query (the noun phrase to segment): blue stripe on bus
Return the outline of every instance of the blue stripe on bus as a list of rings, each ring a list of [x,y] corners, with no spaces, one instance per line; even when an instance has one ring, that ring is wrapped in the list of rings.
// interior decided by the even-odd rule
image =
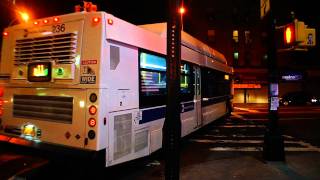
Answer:
[[[184,103],[180,106],[182,106],[181,110],[181,114],[182,113],[194,110],[194,102],[187,102],[189,103]]]
[[[142,120],[139,121],[139,124],[143,124],[149,122],[160,119],[165,118],[165,115],[166,107],[161,107],[157,108],[144,110],[142,110]],[[187,103],[182,103],[181,106],[181,113],[182,113],[194,110],[194,102],[189,102]]]
[[[142,120],[139,121],[139,124],[141,124],[153,121],[159,119],[164,118],[165,116],[166,107],[162,107],[158,108],[145,110],[142,110]]]

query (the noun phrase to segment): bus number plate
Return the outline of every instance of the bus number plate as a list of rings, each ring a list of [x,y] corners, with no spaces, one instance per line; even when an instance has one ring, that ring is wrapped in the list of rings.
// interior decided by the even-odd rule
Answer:
[[[52,28],[52,32],[55,33],[65,32],[66,28],[65,29],[65,24],[59,24],[57,25],[53,25]]]

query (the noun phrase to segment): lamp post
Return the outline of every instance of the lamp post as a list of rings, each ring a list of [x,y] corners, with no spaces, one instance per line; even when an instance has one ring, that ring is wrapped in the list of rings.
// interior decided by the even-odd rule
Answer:
[[[274,14],[273,13],[274,8],[273,7],[273,1],[269,0],[268,2],[270,6],[269,12],[264,19],[266,20],[266,24],[268,31],[268,38],[267,42],[268,54],[268,69],[269,89],[268,93],[269,107],[268,105],[269,112],[268,116],[269,120],[267,128],[264,136],[263,155],[264,159],[268,161],[284,161],[285,159],[284,144],[284,140],[279,128],[278,123],[279,119],[278,117],[279,97],[278,99],[279,91],[278,86],[279,82],[278,78],[277,59],[277,52],[275,30],[276,30]]]
[[[164,125],[163,130],[163,144],[165,156],[165,180],[179,180],[180,168],[180,146],[181,130],[180,111],[181,107],[180,102],[180,77],[181,45],[181,15],[179,12],[179,7],[181,7],[181,0],[167,0],[169,13],[167,19],[167,70],[166,74],[167,94],[167,98],[166,113]]]

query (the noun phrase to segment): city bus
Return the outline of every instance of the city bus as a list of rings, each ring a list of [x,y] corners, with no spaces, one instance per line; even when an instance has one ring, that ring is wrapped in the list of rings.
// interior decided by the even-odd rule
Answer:
[[[166,100],[166,24],[162,23],[143,25],[135,25],[102,11],[81,11],[52,17],[37,19],[31,22],[19,24],[4,29],[1,57],[0,73],[8,75],[6,81],[1,84],[0,101],[0,142],[35,149],[52,150],[60,152],[78,152],[100,158],[105,167],[111,166],[149,155],[162,147],[162,130],[165,118]],[[232,67],[228,66],[225,56],[192,36],[182,31],[181,54],[181,108],[181,137],[188,135],[213,121],[228,115],[231,111],[230,104],[232,97]]]

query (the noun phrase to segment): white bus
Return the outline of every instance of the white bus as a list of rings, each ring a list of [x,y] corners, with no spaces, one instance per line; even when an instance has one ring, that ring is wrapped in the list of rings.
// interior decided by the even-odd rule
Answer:
[[[1,57],[1,73],[8,74],[9,78],[1,89],[0,98],[0,142],[7,144],[15,144],[19,146],[30,146],[39,149],[83,152],[94,155],[100,155],[106,167],[149,155],[162,147],[162,132],[165,116],[166,82],[166,23],[137,26],[104,12],[87,12],[83,11],[59,16],[40,19],[6,28],[3,37]],[[228,66],[225,58],[222,54],[182,31],[181,94],[181,108],[182,136],[189,134],[209,123],[228,114],[230,110],[228,104],[231,99],[231,80],[232,68]]]

